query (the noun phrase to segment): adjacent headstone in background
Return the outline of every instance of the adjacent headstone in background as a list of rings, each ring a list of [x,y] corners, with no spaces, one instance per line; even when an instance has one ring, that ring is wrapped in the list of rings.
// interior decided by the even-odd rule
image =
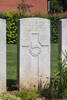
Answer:
[[[5,92],[6,90],[6,21],[4,19],[0,19],[0,92]]]
[[[20,90],[25,89],[34,89],[43,88],[47,88],[49,83],[50,83],[50,20],[42,18],[22,18],[24,19],[20,19],[20,21],[19,26],[20,24],[19,31],[19,80]]]
[[[60,42],[58,43],[60,43],[59,50],[61,54],[62,52],[62,62],[65,58],[65,57],[67,50],[67,19],[61,19],[60,22],[60,34],[59,38]]]

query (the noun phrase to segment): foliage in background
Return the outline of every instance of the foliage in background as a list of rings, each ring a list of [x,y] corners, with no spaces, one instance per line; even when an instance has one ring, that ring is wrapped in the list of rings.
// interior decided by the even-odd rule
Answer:
[[[61,0],[50,0],[50,11],[51,13],[62,12],[63,10],[63,6],[61,4]]]
[[[10,43],[16,43],[17,41],[17,21],[18,21],[16,16],[14,14],[14,16],[11,14],[8,13],[6,14],[7,18],[7,42]]]
[[[7,25],[7,43],[12,44],[13,44],[17,43],[18,29],[18,19],[21,18],[32,17],[36,17],[47,18],[51,20],[51,42],[53,43],[57,43],[58,41],[58,27],[59,23],[58,25],[59,19],[66,18],[67,18],[67,13],[58,14],[48,15],[45,16],[43,15],[38,14],[40,15],[23,15],[23,14],[19,12],[15,12],[9,11],[8,12],[2,13],[0,14],[0,18],[2,18],[6,19]]]
[[[59,23],[58,25],[59,19],[60,18],[58,18],[54,16],[55,17],[51,16],[50,21],[51,19],[51,42],[54,43],[58,43],[58,39],[59,33],[58,34],[59,25],[58,27]]]
[[[65,11],[67,11],[67,0],[61,0],[62,2],[64,12]]]
[[[7,43],[10,43],[8,44],[12,43],[12,44],[17,42],[17,30],[18,26],[17,28],[18,16],[19,18],[18,13],[13,12],[9,11],[1,14],[0,13],[0,18],[6,19],[6,27],[7,35],[6,33],[7,39]]]

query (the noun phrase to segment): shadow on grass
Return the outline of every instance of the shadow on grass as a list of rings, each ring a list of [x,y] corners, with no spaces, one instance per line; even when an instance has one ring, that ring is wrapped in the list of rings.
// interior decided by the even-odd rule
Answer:
[[[8,91],[12,91],[15,90],[13,91],[18,90],[18,87],[17,80],[8,79],[7,82],[7,89]]]

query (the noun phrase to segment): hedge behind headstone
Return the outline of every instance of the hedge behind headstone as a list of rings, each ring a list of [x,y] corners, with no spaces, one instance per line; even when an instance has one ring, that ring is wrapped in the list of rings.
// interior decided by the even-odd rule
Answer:
[[[1,13],[0,16],[0,18],[3,18],[7,20],[7,43],[9,44],[13,44],[17,43],[18,30],[18,26],[17,23],[18,25],[18,20],[19,18],[32,17],[40,17],[47,18],[51,20],[51,42],[53,43],[57,43],[58,41],[58,27],[59,23],[58,25],[59,19],[66,18],[67,18],[67,14],[65,13],[66,14],[61,13],[63,14],[57,14],[45,16],[39,15],[23,15],[19,12],[20,13],[16,12],[9,11],[5,13]]]

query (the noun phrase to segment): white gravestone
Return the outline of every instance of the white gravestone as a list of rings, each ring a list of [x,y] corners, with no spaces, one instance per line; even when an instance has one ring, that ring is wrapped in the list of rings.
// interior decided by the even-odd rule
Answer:
[[[6,21],[4,19],[0,19],[0,92],[5,92],[6,90]]]
[[[65,57],[67,50],[67,19],[61,19],[60,22],[60,28],[61,26],[60,31],[60,51],[62,51],[62,62],[65,58]]]
[[[19,84],[20,90],[25,89],[33,89],[44,88],[46,87],[47,89],[49,82],[50,84],[50,20],[42,18],[22,18],[24,19],[20,19],[20,21],[19,25],[20,25],[19,29],[20,33],[19,34]]]

